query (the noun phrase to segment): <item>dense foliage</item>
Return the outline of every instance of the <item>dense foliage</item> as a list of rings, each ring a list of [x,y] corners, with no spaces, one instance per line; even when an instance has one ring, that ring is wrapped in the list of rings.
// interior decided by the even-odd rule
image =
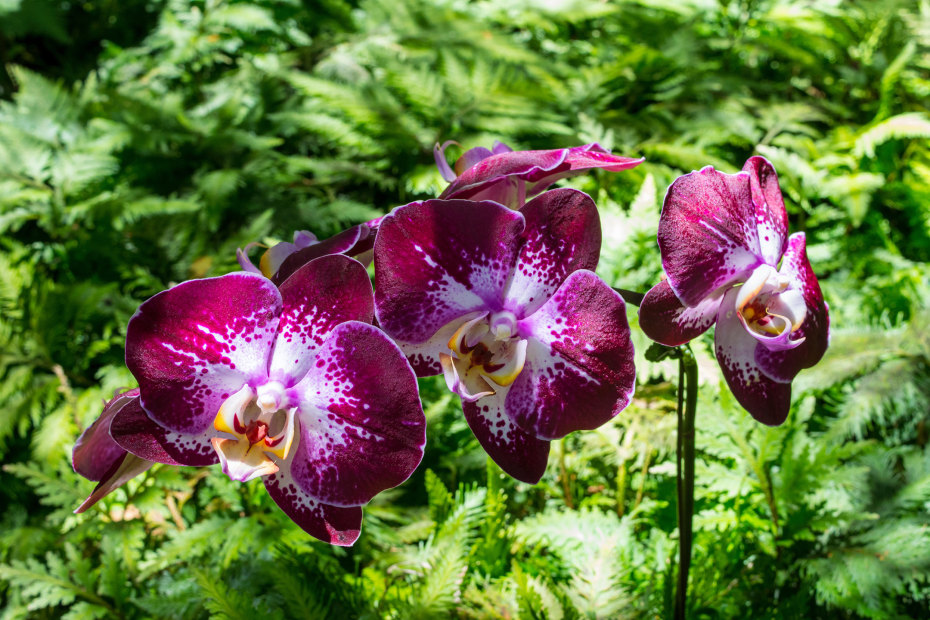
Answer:
[[[274,507],[257,480],[243,486],[214,471],[156,467],[82,516],[70,513],[94,486],[72,472],[68,457],[74,440],[116,388],[132,385],[122,360],[126,323],[140,302],[176,281],[234,270],[236,246],[287,238],[300,227],[324,237],[414,199],[438,195],[444,185],[432,161],[433,143],[454,138],[467,147],[501,140],[516,148],[553,148],[597,141],[623,155],[646,155],[646,164],[621,174],[599,172],[570,181],[597,199],[605,232],[600,274],[612,285],[645,292],[660,276],[655,230],[664,189],[677,175],[708,164],[732,173],[753,153],[769,157],[780,174],[793,231],[807,231],[810,255],[830,305],[833,341],[824,361],[795,380],[795,405],[784,427],[763,428],[734,402],[713,362],[711,334],[695,343],[702,381],[697,422],[698,471],[691,609],[694,618],[919,617],[930,611],[930,453],[926,449],[930,403],[930,115],[930,1],[689,0],[587,1],[473,0],[142,0],[78,3],[47,0],[0,0],[0,335],[0,597],[4,617],[270,617],[480,617],[571,618],[665,617],[670,609],[675,570],[675,364],[642,359],[648,341],[634,327],[639,383],[634,403],[608,426],[555,442],[546,476],[537,487],[516,483],[489,464],[440,380],[421,380],[428,422],[427,458],[412,479],[369,504],[362,536],[352,549],[333,548],[309,538]]]

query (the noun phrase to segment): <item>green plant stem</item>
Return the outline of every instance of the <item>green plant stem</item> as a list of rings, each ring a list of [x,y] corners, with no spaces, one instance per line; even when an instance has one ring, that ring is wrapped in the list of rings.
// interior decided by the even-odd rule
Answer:
[[[620,294],[626,303],[639,307],[644,297],[643,293],[636,292],[618,288],[614,288],[613,290]]]
[[[566,451],[564,438],[559,442],[560,452],[559,457],[560,479],[563,490],[564,500],[566,505],[570,510],[574,510],[574,504],[572,496],[572,492],[568,470],[566,465],[565,456]]]
[[[679,535],[679,569],[676,593],[674,619],[681,620],[686,619],[688,578],[690,568],[692,549],[692,524],[694,508],[695,429],[695,423],[697,400],[697,364],[689,345],[683,345],[679,359],[677,458],[678,519]]]

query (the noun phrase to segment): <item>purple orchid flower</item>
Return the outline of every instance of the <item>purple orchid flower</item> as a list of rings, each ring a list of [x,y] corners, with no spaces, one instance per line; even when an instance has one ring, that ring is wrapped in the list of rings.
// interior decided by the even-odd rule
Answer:
[[[345,254],[365,264],[370,264],[375,233],[379,219],[367,223],[353,226],[327,239],[320,241],[313,233],[303,230],[294,232],[294,242],[281,242],[269,248],[263,253],[257,267],[252,263],[248,256],[249,250],[261,244],[251,243],[244,249],[237,249],[237,260],[244,271],[263,275],[279,285],[308,262],[325,255],[334,254]]]
[[[268,493],[285,513],[311,535],[332,544],[351,545],[360,533],[362,506],[377,493],[405,481],[422,460],[426,425],[414,373],[399,347],[373,325],[373,294],[367,272],[359,262],[341,255],[328,255],[305,264],[278,288],[263,276],[244,272],[182,283],[145,301],[128,325],[127,364],[141,386],[120,408],[108,405],[90,436],[97,440],[109,422],[109,435],[121,449],[144,460],[185,465],[221,463],[225,474],[240,482],[262,476]],[[81,444],[75,451],[75,467],[81,473],[98,458],[97,470],[113,460],[114,448],[101,438],[107,454]]]
[[[750,158],[738,174],[727,175],[708,167],[678,178],[668,189],[659,224],[658,241],[667,278],[647,292],[640,309],[640,325],[649,337],[669,347],[685,343],[715,324],[715,352],[726,380],[736,399],[759,421],[771,426],[785,422],[790,405],[791,381],[798,372],[819,362],[827,347],[829,335],[828,308],[806,254],[806,239],[803,233],[787,236],[788,220],[776,173],[769,161],[757,156]]]
[[[581,174],[592,168],[600,168],[615,172],[632,168],[643,162],[643,158],[634,159],[613,155],[596,143],[576,147],[548,150],[514,151],[509,147],[497,141],[491,149],[478,147],[468,150],[457,160],[454,171],[445,159],[445,149],[454,141],[448,141],[441,145],[436,144],[433,153],[442,177],[451,183],[439,197],[443,199],[492,200],[514,209],[521,209],[526,201],[545,190],[558,180]]]
[[[592,272],[597,265],[601,239],[597,207],[586,194],[570,189],[558,189],[543,193],[516,212],[491,201],[431,200],[399,207],[383,219],[375,244],[376,313],[380,326],[399,342],[420,377],[443,373],[449,387],[460,396],[466,420],[484,449],[510,475],[530,484],[538,482],[545,470],[550,442],[576,430],[597,428],[628,405],[636,382],[632,345],[623,299]]]

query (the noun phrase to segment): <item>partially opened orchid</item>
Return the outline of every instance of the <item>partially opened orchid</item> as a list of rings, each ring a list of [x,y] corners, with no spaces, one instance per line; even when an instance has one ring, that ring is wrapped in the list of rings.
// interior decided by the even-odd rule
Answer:
[[[449,141],[434,148],[435,161],[444,179],[451,183],[439,197],[445,199],[491,200],[518,210],[531,198],[544,191],[558,180],[581,174],[598,167],[609,171],[620,171],[635,167],[645,160],[613,155],[596,143],[570,148],[546,150],[514,151],[498,141],[492,148],[476,147],[467,151],[456,161],[454,169],[450,167],[445,156],[445,149],[455,142]]]
[[[75,468],[82,474],[96,457],[101,462],[94,468],[112,470],[121,453],[100,433],[106,430],[119,448],[142,460],[187,465],[219,463],[233,480],[247,481],[261,476],[270,495],[282,510],[309,534],[340,546],[352,544],[359,535],[363,505],[379,492],[407,480],[422,458],[426,427],[414,374],[402,352],[385,334],[373,326],[372,285],[362,264],[339,254],[315,259],[297,270],[278,288],[264,276],[243,272],[180,284],[145,301],[128,325],[127,363],[141,387],[108,407],[88,437],[98,449],[75,447]]]
[[[492,201],[432,200],[399,207],[383,219],[375,244],[376,312],[380,326],[398,341],[420,376],[443,373],[449,387],[461,397],[466,420],[488,454],[509,474],[530,484],[538,481],[545,470],[550,441],[576,430],[597,428],[625,408],[631,398],[635,377],[632,346],[623,299],[592,272],[598,261],[601,237],[597,209],[588,195],[567,188],[545,192],[516,212]]]
[[[263,275],[279,285],[302,266],[314,259],[328,254],[343,254],[355,258],[364,264],[370,264],[372,247],[374,242],[374,229],[366,224],[359,224],[321,241],[311,232],[303,230],[294,232],[294,242],[280,242],[269,248],[261,255],[258,267],[253,264],[248,254],[253,247],[266,247],[256,243],[249,243],[245,249],[237,249],[237,259],[243,270]],[[375,225],[380,220],[372,220]]]
[[[105,404],[102,414],[79,437],[73,449],[72,462],[75,471],[86,478],[99,483],[92,493],[74,512],[79,513],[83,512],[109,493],[150,468],[154,461],[144,459],[130,453],[113,439],[110,433],[110,427],[114,417],[128,407],[138,407],[139,389],[134,389],[117,394]],[[212,464],[209,460],[203,464]]]
[[[804,233],[787,236],[787,215],[774,168],[763,157],[751,157],[738,174],[724,174],[708,167],[679,178],[669,187],[659,223],[658,241],[667,278],[648,292],[640,308],[640,325],[648,336],[669,346],[685,343],[715,324],[716,354],[726,380],[737,400],[759,421],[773,426],[785,422],[790,405],[791,381],[798,372],[819,362],[827,347],[829,326],[828,309],[807,257]]]

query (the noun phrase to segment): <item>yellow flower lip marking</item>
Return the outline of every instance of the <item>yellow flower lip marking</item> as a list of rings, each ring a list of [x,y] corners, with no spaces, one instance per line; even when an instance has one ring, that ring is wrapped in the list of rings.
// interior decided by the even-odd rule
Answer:
[[[489,318],[487,313],[465,322],[454,332],[447,344],[452,354],[440,353],[440,361],[448,386],[465,398],[475,400],[495,393],[493,384],[502,387],[512,385],[524,368],[528,341],[519,337],[515,316],[506,310],[492,314]]]
[[[231,478],[243,481],[278,472],[278,466],[268,455],[272,455],[283,461],[288,457],[296,436],[296,407],[283,408],[287,399],[283,385],[277,382],[268,382],[254,390],[247,384],[223,403],[214,421],[214,428],[218,431],[233,437],[215,437],[211,441],[223,465],[223,469]]]
[[[272,258],[270,248],[265,250],[262,254],[259,261],[259,268],[262,273],[266,277],[270,279],[274,274],[271,263]]]

